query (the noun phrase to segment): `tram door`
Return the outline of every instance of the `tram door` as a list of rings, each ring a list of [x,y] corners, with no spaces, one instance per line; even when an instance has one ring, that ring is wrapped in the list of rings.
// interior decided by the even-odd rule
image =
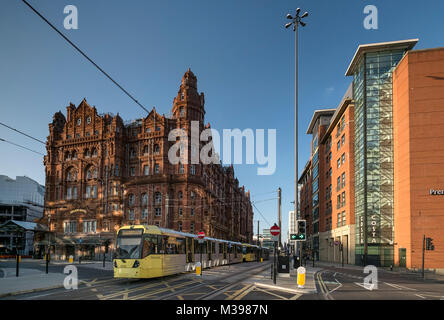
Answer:
[[[188,263],[193,262],[193,256],[194,258],[193,249],[193,239],[191,238],[186,238],[186,262]]]

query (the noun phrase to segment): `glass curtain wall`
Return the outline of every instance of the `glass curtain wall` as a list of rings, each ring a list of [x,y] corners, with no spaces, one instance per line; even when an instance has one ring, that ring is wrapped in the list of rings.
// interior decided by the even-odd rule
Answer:
[[[353,81],[353,94],[355,102],[355,194],[356,236],[356,264],[364,264],[365,244],[367,244],[367,264],[372,264],[378,266],[390,266],[393,262],[393,169],[392,82],[392,72],[403,56],[405,52],[404,50],[385,51],[366,53],[359,63]]]

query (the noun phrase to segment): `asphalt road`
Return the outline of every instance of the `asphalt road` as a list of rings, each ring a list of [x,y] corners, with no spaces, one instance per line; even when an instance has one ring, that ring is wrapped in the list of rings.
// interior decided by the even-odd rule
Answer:
[[[309,296],[304,296],[303,299],[348,300],[444,300],[444,281],[434,280],[423,280],[417,275],[388,272],[384,270],[378,269],[377,278],[372,288],[371,281],[365,286],[364,280],[369,274],[364,274],[363,270],[355,269],[345,269],[334,267],[325,267],[315,275],[318,292],[317,297],[313,295]]]
[[[262,277],[264,272],[268,275],[271,262],[260,263],[252,262],[208,269],[204,269],[202,277],[192,273],[187,273],[160,278],[150,279],[116,279],[112,277],[112,273],[77,265],[79,272],[79,285],[77,290],[66,290],[62,288],[7,297],[3,300],[249,300],[294,299],[301,295],[297,295],[258,288],[245,281],[251,278]],[[64,266],[53,266],[53,272],[62,272]]]
[[[430,280],[422,280],[419,276],[408,274],[401,274],[378,269],[377,287],[370,289],[364,286],[364,279],[369,274],[364,274],[362,269],[356,268],[352,269],[336,267],[324,267],[314,275],[318,293],[310,294],[298,294],[266,288],[254,285],[255,282],[260,282],[261,277],[268,276],[271,261],[261,263],[246,263],[220,267],[204,270],[202,277],[192,273],[188,273],[153,279],[115,279],[111,270],[92,268],[87,265],[77,265],[79,277],[79,286],[77,290],[54,289],[15,296],[5,297],[4,300],[297,300],[444,300],[444,281]],[[27,262],[21,264],[21,268],[29,268],[45,271],[45,264],[41,262]],[[50,265],[50,272],[63,272],[64,265]],[[0,262],[0,267],[13,268],[16,262]]]

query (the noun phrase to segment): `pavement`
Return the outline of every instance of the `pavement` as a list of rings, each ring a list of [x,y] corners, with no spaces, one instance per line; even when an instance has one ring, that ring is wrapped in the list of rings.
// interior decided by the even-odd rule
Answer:
[[[313,294],[317,293],[315,278],[316,273],[322,269],[320,268],[308,266],[304,266],[305,270],[305,283],[302,287],[298,285],[297,280],[297,269],[293,267],[293,262],[291,262],[290,268],[290,272],[286,274],[278,273],[276,279],[276,284],[271,276],[271,270],[267,269],[260,275],[246,281],[244,282],[251,282],[257,287],[279,291],[282,291],[297,294]]]
[[[2,297],[27,293],[63,287],[63,283],[66,275],[62,273],[46,273],[36,269],[30,269],[26,268],[20,269],[19,277],[16,277],[16,272],[15,268],[2,268],[3,278],[0,278],[0,297]]]
[[[81,267],[81,270],[90,269],[95,270],[96,273],[103,270],[109,272],[113,270],[112,262],[106,261],[104,269],[103,262],[95,261],[85,261],[80,264],[77,262],[71,263],[64,261],[50,261],[50,271],[47,275],[44,270],[45,260],[23,259],[20,264],[19,273],[19,277],[16,277],[15,261],[11,264],[11,260],[1,259],[2,264],[0,267],[0,298],[4,297],[54,289],[64,287],[63,283],[65,278],[69,274],[64,274],[64,266],[73,265],[77,267]],[[57,267],[58,272],[50,272]]]

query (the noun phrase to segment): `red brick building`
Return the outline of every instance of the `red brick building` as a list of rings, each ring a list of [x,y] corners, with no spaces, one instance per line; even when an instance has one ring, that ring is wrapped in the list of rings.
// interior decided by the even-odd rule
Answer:
[[[50,133],[47,140],[47,154],[44,159],[46,178],[45,213],[40,223],[49,224],[52,232],[52,249],[59,258],[65,259],[70,255],[83,255],[93,258],[102,250],[104,241],[108,240],[112,250],[115,233],[120,226],[130,224],[150,224],[196,234],[203,229],[208,236],[251,243],[253,234],[253,213],[249,194],[235,177],[233,166],[225,167],[219,164],[172,164],[168,159],[168,151],[175,141],[167,141],[170,130],[182,128],[191,136],[191,121],[198,121],[200,131],[211,126],[204,124],[204,94],[197,91],[197,79],[189,69],[184,75],[177,96],[173,99],[172,117],[158,114],[154,108],[145,118],[125,123],[118,114],[98,114],[96,108],[89,105],[85,98],[77,107],[71,103],[67,108],[67,118],[60,111],[55,114],[49,128]],[[189,149],[185,156],[192,155]]]

